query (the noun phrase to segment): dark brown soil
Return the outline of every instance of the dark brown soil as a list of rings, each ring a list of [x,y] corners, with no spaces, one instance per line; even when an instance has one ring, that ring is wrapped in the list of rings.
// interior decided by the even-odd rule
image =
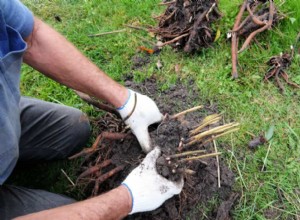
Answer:
[[[195,161],[183,166],[195,171],[195,175],[185,175],[185,184],[182,193],[178,196],[173,197],[158,209],[154,211],[146,213],[140,213],[129,216],[125,219],[188,219],[229,219],[230,211],[237,197],[232,198],[232,187],[234,183],[234,175],[228,168],[221,159],[220,163],[221,177],[221,188],[218,188],[217,173],[217,164],[215,158],[206,158],[203,162]],[[89,167],[93,165],[100,152],[101,157],[101,161],[111,158],[113,163],[99,171],[105,173],[114,168],[121,165],[125,166],[123,170],[110,178],[101,184],[96,195],[118,186],[126,177],[142,160],[145,156],[140,147],[135,137],[119,141],[105,140],[101,143],[99,151],[86,158],[83,167]],[[193,82],[187,85],[179,83],[164,91],[158,89],[157,81],[154,77],[139,84],[132,82],[131,77],[125,80],[125,86],[149,96],[154,99],[162,112],[171,115],[195,106],[200,104],[193,101],[199,100],[199,94],[197,90],[192,88]],[[150,134],[154,144],[160,146],[164,155],[170,155],[178,152],[178,144],[182,137],[186,137],[189,130],[193,128],[207,115],[216,112],[216,106],[207,106],[202,110],[187,114],[185,118],[179,121],[175,120],[168,120],[157,127],[150,129]],[[103,131],[109,130],[110,131],[119,132],[125,127],[120,124],[120,120],[108,113],[104,118],[98,120],[98,127]],[[168,178],[175,179],[180,175],[174,177],[170,171],[165,171],[163,166],[158,166],[158,171]],[[90,181],[85,188],[85,193],[91,195],[95,188],[95,182]],[[213,147],[208,144],[199,149],[205,149],[209,152],[214,152]],[[195,149],[193,145],[189,150]],[[214,199],[214,203],[209,202]]]
[[[133,56],[131,60],[132,62],[132,69],[134,70],[138,70],[140,69],[149,63],[150,63],[150,55],[146,53],[137,53],[137,54]]]

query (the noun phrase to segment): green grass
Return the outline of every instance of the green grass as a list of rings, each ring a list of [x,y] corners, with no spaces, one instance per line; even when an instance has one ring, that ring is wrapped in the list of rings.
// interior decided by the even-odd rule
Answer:
[[[231,67],[230,42],[226,41],[226,32],[231,29],[241,1],[237,0],[220,0],[220,9],[225,16],[215,25],[221,30],[221,36],[212,48],[205,49],[194,55],[186,55],[180,52],[174,52],[171,48],[165,47],[159,57],[153,57],[152,63],[142,70],[134,71],[136,81],[152,75],[156,75],[163,89],[179,81],[184,82],[189,79],[194,79],[200,91],[199,103],[211,102],[217,105],[220,112],[224,112],[225,120],[240,122],[241,127],[240,131],[221,140],[226,159],[230,168],[237,174],[235,189],[241,193],[241,197],[233,213],[235,219],[269,219],[268,213],[273,213],[275,219],[292,219],[300,215],[300,143],[299,139],[300,131],[300,91],[286,86],[286,94],[280,94],[274,83],[264,83],[262,79],[268,68],[265,63],[270,57],[288,49],[294,42],[300,26],[300,8],[298,0],[276,1],[280,5],[280,10],[289,16],[272,30],[257,36],[260,46],[253,45],[239,56],[239,78],[234,81],[230,79]],[[151,15],[157,15],[163,11],[163,7],[156,6],[159,1],[148,0],[138,1],[129,0],[91,1],[67,0],[41,1],[37,0],[26,0],[23,2],[39,16],[69,39],[88,57],[115,80],[120,81],[123,75],[131,72],[131,57],[135,54],[138,47],[142,45],[149,46],[141,41],[137,36],[142,36],[151,40],[151,36],[141,31],[130,30],[127,32],[95,38],[88,38],[88,34],[115,30],[124,28],[123,24],[135,24],[139,25],[156,24]],[[69,89],[50,80],[28,67],[24,65],[21,86],[23,95],[33,96],[44,100],[61,103],[79,108],[89,114],[94,116],[98,113],[84,103]],[[248,149],[247,144],[251,138],[249,132],[257,135],[267,130],[272,125],[276,126],[267,159],[267,144],[254,151]],[[54,178],[55,182],[51,187],[42,185],[46,189],[61,193],[66,190],[66,181],[60,174]],[[300,63],[300,57],[298,54],[288,72],[292,80],[300,83],[299,67]],[[165,64],[161,70],[155,69],[155,63],[159,59]],[[50,167],[46,172],[60,172],[60,166]],[[181,64],[181,71],[177,74],[174,70],[176,64]],[[53,16],[60,16],[63,22],[57,22]],[[266,171],[260,172],[265,160]],[[65,163],[62,167],[68,167],[71,163]]]

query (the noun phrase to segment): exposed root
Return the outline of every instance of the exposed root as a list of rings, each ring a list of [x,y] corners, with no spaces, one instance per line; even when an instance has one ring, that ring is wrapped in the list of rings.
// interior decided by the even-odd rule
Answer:
[[[108,179],[124,169],[124,166],[119,166],[102,175],[96,179],[94,189],[92,195],[93,193],[93,197],[94,196],[98,195],[99,191],[99,185]]]
[[[237,66],[237,62],[238,44],[238,40],[237,31],[234,31],[230,34],[232,35],[231,37],[232,47],[231,45],[232,57],[232,76],[233,78],[237,78],[238,77]],[[243,14],[246,8],[247,2],[247,0],[245,0],[242,6],[241,7],[239,12],[236,18],[236,20],[234,24],[233,30],[237,30],[243,27],[238,28],[240,24]]]
[[[257,18],[254,15],[252,21],[254,21],[255,24],[259,26],[264,25],[264,26],[258,29],[251,33],[245,41],[243,45],[239,51],[237,52],[239,53],[243,51],[247,48],[254,37],[259,33],[264,31],[272,27],[274,17],[275,9],[273,0],[270,0],[269,13],[269,17],[267,22],[266,23],[261,21]],[[262,23],[259,23],[260,22]]]
[[[88,154],[92,154],[97,151],[98,147],[99,146],[101,145],[101,141],[105,139],[114,140],[121,140],[127,138],[131,138],[133,137],[131,133],[118,133],[106,132],[102,132],[96,139],[93,145],[89,148],[85,148],[80,152],[68,158],[69,159],[74,159]]]
[[[94,166],[90,167],[78,176],[78,180],[79,180],[86,177],[96,173],[97,172],[101,170],[99,169],[106,167],[112,163],[113,162],[109,159],[107,160],[106,160],[101,163]]]
[[[232,66],[232,77],[237,79],[238,75],[238,54],[244,51],[250,44],[256,35],[266,30],[271,28],[276,23],[277,23],[280,18],[277,10],[273,1],[274,0],[268,0],[268,5],[266,0],[244,0],[244,1],[236,18],[232,31],[230,32],[231,36],[231,44]],[[240,50],[238,49],[239,39],[242,37],[246,38]],[[249,14],[242,20],[245,12]]]
[[[96,107],[97,108],[98,108],[107,112],[113,113],[114,114],[120,118],[121,118],[119,114],[116,109],[108,105],[107,105],[95,100],[88,95],[82,92],[74,90],[75,93],[83,100],[89,104],[90,104]]]

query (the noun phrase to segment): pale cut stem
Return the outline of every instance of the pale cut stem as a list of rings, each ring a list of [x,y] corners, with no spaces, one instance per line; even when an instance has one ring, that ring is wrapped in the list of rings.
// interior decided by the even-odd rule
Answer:
[[[171,44],[176,42],[182,38],[187,36],[191,34],[187,33],[182,35],[181,35],[169,41],[165,42],[159,46],[162,47],[166,45]]]
[[[186,110],[176,114],[170,117],[171,119],[175,119],[186,114],[197,110],[203,108],[203,106],[199,105],[201,106],[197,106]]]
[[[176,2],[176,0],[172,0],[174,1],[167,2],[163,2],[158,4],[159,6],[168,5],[172,4]]]
[[[208,121],[212,120],[212,119],[220,116],[220,114],[211,114],[213,115],[209,115],[204,118],[202,122],[203,123],[207,122]]]
[[[226,132],[216,135],[215,135],[212,137],[203,142],[202,144],[205,144],[218,138],[225,135],[239,130],[239,128],[234,128],[234,129],[226,131]]]
[[[166,157],[166,159],[171,158],[176,158],[189,155],[195,154],[202,153],[206,152],[206,150],[196,150],[194,151],[189,151],[182,153],[171,155]]]
[[[71,179],[62,168],[61,171],[67,179],[72,185],[74,188],[75,184]]]
[[[125,29],[120,29],[122,30],[117,30],[113,31],[100,33],[96,34],[91,34],[87,36],[91,37],[95,37],[107,35],[112,34],[124,32],[127,30]]]
[[[237,123],[230,123],[222,126],[219,126],[203,132],[190,138],[190,142],[197,142],[197,141],[202,139],[207,136],[216,134],[217,135],[219,133],[225,132],[226,130],[231,129],[240,125]]]
[[[209,21],[209,15],[213,10],[216,5],[216,3],[213,3],[211,7],[207,13],[206,16],[207,21]]]
[[[194,157],[186,158],[182,159],[178,161],[180,163],[189,161],[196,160],[203,158],[211,157],[216,156],[221,154],[221,152],[217,152],[215,153],[207,154]]]
[[[141,30],[149,32],[148,31],[148,29],[143,27],[135,26],[126,24],[123,26],[137,30]]]
[[[261,171],[262,172],[263,172],[265,167],[268,156],[271,148],[272,142],[270,142],[268,147],[266,155],[264,159],[263,164]]]
[[[198,127],[194,129],[191,132],[190,130],[190,135],[194,135],[200,131],[205,127],[208,125],[216,123],[221,120],[221,116],[219,115],[212,115],[215,116],[208,119],[210,120],[205,120],[206,118],[204,119],[202,124]],[[208,115],[207,117],[209,117]]]
[[[217,165],[217,169],[218,183],[218,188],[221,188],[220,172],[220,170],[219,157],[217,154],[216,159]],[[218,152],[216,142],[214,139],[213,141],[215,152]]]

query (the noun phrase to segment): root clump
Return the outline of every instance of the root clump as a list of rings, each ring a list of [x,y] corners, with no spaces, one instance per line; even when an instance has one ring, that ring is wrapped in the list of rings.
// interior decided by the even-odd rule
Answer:
[[[286,71],[287,68],[291,65],[294,55],[294,49],[292,46],[291,52],[287,52],[280,54],[281,55],[271,57],[269,61],[267,63],[270,67],[264,78],[265,81],[269,81],[270,79],[274,78],[276,83],[278,87],[282,93],[286,90],[280,80],[280,78],[284,78],[282,79],[289,85],[295,88],[300,88],[300,85],[297,84],[289,80],[289,76]]]
[[[159,23],[158,27],[149,29],[152,32],[159,36],[163,42],[160,46],[171,44],[175,48],[181,49],[188,53],[194,52],[204,47],[210,46],[214,42],[215,33],[211,27],[213,23],[222,16],[218,10],[217,1],[213,0],[175,0],[177,1],[166,2],[167,8],[163,14],[156,18],[159,19]]]
[[[255,39],[256,35],[260,33],[270,29],[277,24],[279,20],[283,18],[277,9],[275,4],[273,0],[244,0],[243,4],[241,5],[240,10],[236,18],[233,28],[229,33],[229,35],[231,38],[232,67],[232,77],[237,79],[238,75],[238,71],[237,67],[238,63],[238,53],[240,53],[247,49],[251,42]],[[246,39],[240,49],[238,49],[239,45],[239,41],[242,37]]]

